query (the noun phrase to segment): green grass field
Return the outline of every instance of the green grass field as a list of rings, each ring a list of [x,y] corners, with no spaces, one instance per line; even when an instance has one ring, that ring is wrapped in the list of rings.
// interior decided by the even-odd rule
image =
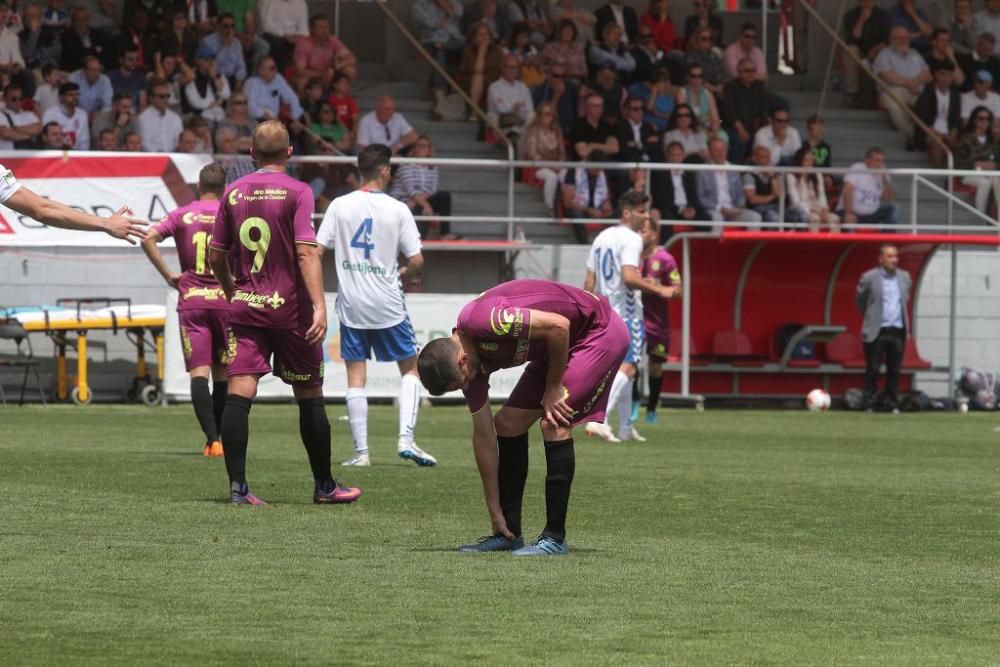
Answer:
[[[395,458],[395,411],[373,406],[370,427],[375,466],[342,473],[366,492],[354,507],[315,507],[293,406],[256,406],[251,414],[250,477],[253,490],[273,504],[266,508],[229,507],[223,462],[202,458],[192,410],[94,406],[0,410],[0,665],[173,664],[638,664],[996,664],[1000,657],[1000,474],[1000,439],[989,416],[813,414],[804,412],[669,411],[644,444],[610,445],[581,438],[569,525],[570,557],[533,559],[457,554],[453,547],[485,533],[488,526],[469,442],[470,420],[462,407],[426,409],[420,415],[419,442],[442,462],[436,469],[420,469]],[[543,524],[544,457],[534,434],[525,523],[532,536]],[[330,406],[336,462],[347,457],[349,439],[343,406]]]

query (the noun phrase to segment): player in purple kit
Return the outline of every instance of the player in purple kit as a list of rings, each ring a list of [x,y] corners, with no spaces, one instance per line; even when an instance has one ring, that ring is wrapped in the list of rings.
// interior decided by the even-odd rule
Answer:
[[[645,419],[648,424],[657,422],[656,408],[659,404],[662,385],[662,369],[670,348],[670,334],[669,307],[667,299],[650,292],[643,292],[642,296],[647,355],[649,356],[647,410]],[[643,240],[643,263],[641,269],[642,276],[668,288],[671,298],[677,298],[682,292],[680,276],[676,260],[664,247],[658,245],[659,237],[658,225],[647,219],[640,232]]]
[[[473,446],[494,534],[459,549],[467,552],[510,551],[519,556],[568,554],[565,523],[575,462],[572,428],[579,423],[603,419],[607,405],[610,380],[623,361],[629,345],[629,331],[605,298],[568,285],[542,280],[513,280],[486,291],[462,309],[452,336],[429,341],[418,356],[418,371],[423,384],[433,396],[462,389],[473,418]],[[545,489],[547,522],[544,531],[534,543],[524,546],[521,528],[521,507],[528,466],[528,430],[541,419],[547,469]],[[494,416],[489,406],[489,374],[499,369],[517,366],[529,362],[505,405]]]
[[[220,199],[225,186],[225,172],[219,164],[212,163],[202,169],[199,176],[199,199],[168,214],[164,220],[152,228],[142,243],[142,248],[153,265],[168,284],[180,292],[177,306],[182,346],[186,368],[191,377],[191,398],[195,413],[206,439],[204,456],[221,457],[223,452],[219,431],[227,394],[226,364],[227,352],[226,336],[228,303],[208,264],[208,248]],[[169,268],[157,246],[158,241],[173,237],[182,273],[176,274]],[[209,385],[210,375],[214,383],[210,392]]]
[[[249,412],[261,376],[272,371],[286,382],[291,385],[299,406],[299,428],[315,481],[313,502],[323,504],[354,502],[361,494],[360,489],[340,486],[330,473],[330,427],[323,400],[323,342],[327,328],[320,253],[312,222],[315,201],[308,185],[285,174],[285,165],[292,152],[284,125],[274,120],[259,123],[253,131],[251,152],[260,169],[237,180],[225,192],[217,214],[210,247],[210,263],[231,305],[229,335],[229,392],[222,420],[222,437],[232,502],[237,505],[265,505],[263,501],[250,493],[245,475]]]

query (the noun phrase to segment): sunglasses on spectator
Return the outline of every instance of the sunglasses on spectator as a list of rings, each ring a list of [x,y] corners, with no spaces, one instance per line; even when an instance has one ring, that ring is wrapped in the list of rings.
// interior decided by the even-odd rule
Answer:
[[[693,72],[689,74],[689,78],[694,79],[699,79],[704,77],[703,73],[697,73]]]

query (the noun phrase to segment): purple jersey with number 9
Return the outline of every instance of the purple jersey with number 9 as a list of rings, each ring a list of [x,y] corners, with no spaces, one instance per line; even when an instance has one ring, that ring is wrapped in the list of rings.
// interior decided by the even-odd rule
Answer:
[[[207,256],[219,203],[214,200],[198,200],[176,210],[167,215],[154,229],[162,239],[174,238],[182,274],[178,286],[179,294],[178,311],[198,309],[226,310],[229,306],[217,281],[212,273]]]
[[[217,213],[211,246],[226,251],[234,274],[235,293],[232,301],[230,322],[274,329],[292,329],[310,324],[312,317],[311,302],[298,266],[296,243],[317,244],[312,219],[314,204],[313,194],[308,185],[281,172],[263,169],[236,180],[225,192]]]

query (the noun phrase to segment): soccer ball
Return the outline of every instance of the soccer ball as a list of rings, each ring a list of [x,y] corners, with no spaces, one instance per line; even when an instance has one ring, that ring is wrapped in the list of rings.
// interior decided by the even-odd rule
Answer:
[[[806,399],[806,405],[809,410],[815,412],[827,411],[831,405],[831,397],[826,391],[817,388],[808,393]]]

